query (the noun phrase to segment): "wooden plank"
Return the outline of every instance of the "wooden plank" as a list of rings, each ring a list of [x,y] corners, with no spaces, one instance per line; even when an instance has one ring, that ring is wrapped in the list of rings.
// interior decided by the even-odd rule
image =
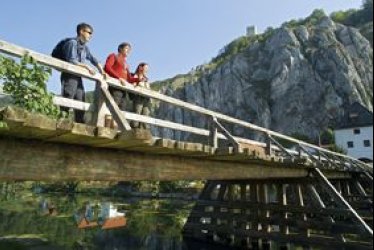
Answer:
[[[119,134],[118,135],[115,140],[113,140],[107,143],[104,143],[97,146],[100,147],[105,148],[120,149],[124,149],[131,150],[131,148],[134,148],[133,152],[142,147],[150,147],[154,144],[154,140],[149,130],[139,129],[134,129],[130,131],[125,131]]]
[[[181,155],[192,156],[207,156],[211,154],[211,148],[200,143],[193,143],[186,142],[182,143],[177,143],[176,145],[176,149],[179,149]]]
[[[105,102],[113,118],[117,123],[120,131],[131,131],[131,127],[127,121],[121,110],[120,110],[118,106],[115,102],[111,94],[108,89],[108,86],[105,81],[101,81],[100,84],[101,90],[104,97]],[[98,118],[102,119],[102,116]]]
[[[38,114],[31,113],[17,107],[6,107],[2,112],[3,121],[7,123],[7,129],[1,133],[14,136],[21,138],[44,139],[56,135],[56,121],[46,116]]]
[[[57,130],[60,132],[57,136],[47,139],[47,141],[52,142],[64,143],[66,144],[83,145],[96,146],[106,142],[106,140],[102,138],[96,137],[96,127],[90,126],[85,124],[75,123],[71,121],[67,120],[61,120],[57,122]]]
[[[156,154],[167,155],[185,156],[194,157],[201,157],[209,155],[211,151],[210,147],[202,144],[196,143],[192,143],[177,141],[166,139],[156,139],[153,144],[149,145],[149,147],[140,147],[138,146],[132,147],[128,150],[135,151],[144,152]]]
[[[345,222],[327,223],[326,221],[312,220],[306,221],[298,219],[290,218],[283,218],[279,216],[269,216],[261,219],[262,225],[281,225],[284,227],[289,228],[291,227],[296,228],[299,234],[303,234],[307,237],[310,237],[310,234],[306,235],[303,233],[307,230],[320,231],[330,232],[334,234],[345,234],[358,235],[362,234],[362,228],[356,225],[351,225],[353,224]],[[252,222],[257,220],[255,213],[248,214],[236,213],[232,213],[222,212],[218,210],[214,212],[192,212],[190,215],[191,218],[208,218],[214,220],[220,219],[221,220],[233,219],[239,221],[248,221]],[[272,230],[264,230],[262,231],[270,233]]]
[[[305,213],[314,215],[329,216],[345,216],[348,218],[352,218],[352,215],[349,210],[343,209],[324,208],[319,208],[314,206],[302,207],[291,205],[284,206],[280,206],[276,204],[248,203],[238,201],[227,203],[229,204],[223,204],[216,201],[210,201],[200,200],[199,203],[200,205],[209,206],[215,206],[230,209],[240,208],[255,209],[262,210],[260,211],[267,210],[277,212],[283,212],[303,214]]]
[[[344,198],[335,188],[322,172],[319,169],[315,169],[313,172],[316,176],[318,178],[330,189],[330,194],[338,201],[342,202],[345,206],[353,215],[363,227],[368,234],[372,237],[373,235],[373,231],[371,227],[365,222],[357,212]]]
[[[259,164],[222,162],[213,162],[203,158],[199,159],[182,156],[166,156],[140,153],[76,145],[35,140],[11,139],[0,136],[0,180],[13,180],[80,181],[84,180],[113,181],[168,180],[189,180],[256,179],[293,177],[298,178],[307,176],[309,172],[305,169],[291,169],[276,167],[265,167]]]
[[[59,96],[54,96],[53,98],[53,102],[56,106],[63,107],[72,108],[77,110],[86,111],[91,111],[91,112],[95,111],[95,106],[89,103],[87,103],[71,99],[66,98]]]
[[[296,245],[300,244],[305,245],[316,247],[317,246],[332,249],[372,249],[372,243],[363,241],[361,242],[343,242],[327,237],[323,237],[315,235],[312,237],[306,237],[302,235],[296,234],[285,235],[281,233],[271,232],[273,233],[268,233],[259,231],[249,230],[245,230],[233,228],[230,233],[241,237],[248,237],[258,239],[263,239],[278,242],[282,242],[286,243],[289,242]],[[200,230],[209,231],[213,231],[219,234],[227,235],[228,228],[224,225],[196,224],[198,225],[189,224],[188,226],[192,228],[198,228],[199,226]]]
[[[213,149],[217,149],[219,146],[218,130],[217,125],[214,121],[214,117],[213,119],[212,117],[209,123],[209,144]]]
[[[154,138],[153,142],[151,143],[147,146],[133,146],[129,148],[129,150],[139,152],[143,152],[152,154],[169,155],[174,155],[178,153],[175,147],[176,142],[175,140]]]
[[[213,122],[215,125],[215,127],[222,131],[222,132],[227,139],[235,150],[237,152],[241,151],[240,150],[240,146],[239,144],[232,134],[218,121],[216,117],[213,117]]]
[[[99,127],[105,127],[105,116],[110,114],[108,113],[110,113],[106,105],[104,95],[101,90],[101,83],[96,81],[96,85],[94,95],[94,104],[90,106],[94,106],[93,110],[92,115],[91,125]]]

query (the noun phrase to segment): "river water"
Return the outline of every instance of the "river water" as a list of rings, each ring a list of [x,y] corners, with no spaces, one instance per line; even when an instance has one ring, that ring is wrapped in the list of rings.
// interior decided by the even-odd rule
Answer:
[[[51,249],[55,250],[66,249],[135,250],[213,250],[220,249],[216,246],[203,246],[198,243],[185,241],[181,234],[183,226],[193,205],[193,202],[183,201],[159,200],[113,198],[80,195],[70,196],[55,194],[42,195],[24,191],[20,193],[0,195],[0,249],[13,250],[25,249],[38,250]],[[111,229],[102,229],[100,222],[97,226],[83,229],[79,227],[81,215],[89,211],[89,220],[95,222],[99,220],[100,213],[107,204],[120,215],[125,214],[127,225]]]

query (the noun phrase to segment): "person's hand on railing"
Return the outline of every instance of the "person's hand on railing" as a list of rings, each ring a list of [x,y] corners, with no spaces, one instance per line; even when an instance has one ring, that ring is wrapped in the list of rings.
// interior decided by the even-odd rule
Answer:
[[[97,69],[98,67],[99,71],[101,74],[104,80],[107,80],[108,76],[106,72],[104,70],[101,64],[98,64]]]
[[[125,86],[127,82],[126,81],[124,78],[119,78],[119,80],[121,84],[121,85]]]
[[[87,65],[85,65],[85,67],[91,75],[95,75],[96,73],[96,71],[94,69]]]
[[[146,89],[150,89],[150,84],[147,82],[139,82],[138,85],[135,86],[139,86]]]

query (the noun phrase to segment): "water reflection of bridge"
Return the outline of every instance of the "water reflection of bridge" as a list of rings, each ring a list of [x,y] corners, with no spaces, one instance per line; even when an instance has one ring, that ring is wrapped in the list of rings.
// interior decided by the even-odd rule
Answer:
[[[270,130],[145,89],[123,86],[113,79],[104,80],[97,76],[89,75],[80,68],[38,53],[5,42],[0,40],[0,51],[15,56],[30,55],[40,63],[61,71],[76,74],[96,82],[95,101],[91,104],[55,97],[54,101],[56,105],[92,112],[93,117],[90,125],[73,123],[69,120],[55,120],[16,108],[1,109],[0,118],[8,126],[0,129],[0,180],[91,180],[122,181],[145,180],[209,180],[185,227],[185,236],[202,240],[256,248],[260,246],[268,249],[273,242],[280,242],[285,247],[294,244],[302,246],[327,245],[342,249],[368,249],[372,247],[372,169],[365,164],[353,158],[326,150]],[[201,128],[120,111],[108,90],[109,86],[166,103],[178,108],[197,113],[208,122],[209,127]],[[137,121],[163,128],[181,131],[200,136],[205,143],[182,142],[164,138],[154,138],[150,132],[145,130],[132,130],[128,121]],[[250,140],[233,135],[223,124],[229,124],[242,127],[260,135],[264,138],[264,142]],[[104,118],[109,112],[119,125],[120,131],[104,127]],[[296,145],[297,151],[288,150],[280,143],[280,139]]]

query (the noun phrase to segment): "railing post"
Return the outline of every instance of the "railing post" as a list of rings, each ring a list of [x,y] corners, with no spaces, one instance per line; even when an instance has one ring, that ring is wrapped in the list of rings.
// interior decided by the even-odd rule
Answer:
[[[105,103],[105,99],[101,89],[101,83],[97,80],[94,95],[94,109],[91,121],[91,125],[94,126],[101,127],[105,127],[105,116],[109,114],[108,108],[107,107]]]
[[[266,154],[270,156],[274,155],[273,154],[272,144],[271,135],[268,133],[266,133]]]
[[[119,130],[123,132],[126,131],[130,131],[131,127],[126,119],[124,115],[114,100],[110,92],[109,93],[108,85],[103,79],[100,83],[100,88],[106,104],[115,121],[117,122]]]
[[[215,121],[215,117],[212,117],[209,122],[209,128],[210,132],[209,139],[209,144],[212,148],[217,149],[218,147],[218,130],[217,125]]]

